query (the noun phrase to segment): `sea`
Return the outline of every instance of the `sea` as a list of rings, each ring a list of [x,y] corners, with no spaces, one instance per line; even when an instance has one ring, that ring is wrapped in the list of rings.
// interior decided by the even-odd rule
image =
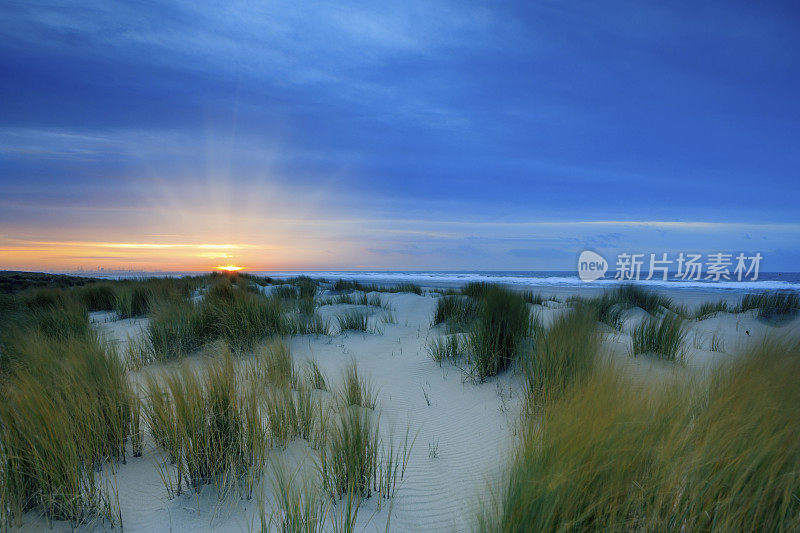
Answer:
[[[332,280],[344,279],[379,285],[389,285],[401,283],[414,283],[422,286],[446,288],[462,286],[470,282],[480,282],[497,283],[523,289],[565,288],[612,287],[625,283],[631,283],[655,289],[678,289],[707,291],[750,292],[765,290],[785,290],[800,291],[800,272],[760,272],[757,280],[686,280],[676,279],[674,274],[668,275],[668,280],[663,280],[660,271],[656,279],[646,279],[649,273],[643,272],[638,280],[616,280],[616,272],[607,272],[604,278],[588,282],[580,280],[576,271],[336,271],[256,271],[244,270],[249,274],[277,279],[285,279],[300,276],[306,276],[317,279]],[[86,271],[65,273],[109,279],[138,279],[150,277],[175,277],[207,274],[206,272]]]

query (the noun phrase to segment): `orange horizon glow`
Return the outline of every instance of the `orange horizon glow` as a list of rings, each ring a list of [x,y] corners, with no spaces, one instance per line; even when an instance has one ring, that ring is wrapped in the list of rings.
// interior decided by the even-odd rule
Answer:
[[[214,269],[219,270],[227,272],[236,272],[244,269],[245,267],[229,264],[230,265],[218,266]]]

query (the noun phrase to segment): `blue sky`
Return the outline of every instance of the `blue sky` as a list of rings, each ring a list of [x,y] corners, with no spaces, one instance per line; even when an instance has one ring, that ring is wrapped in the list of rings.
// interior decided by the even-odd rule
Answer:
[[[117,267],[184,269],[231,261],[261,269],[573,269],[579,251],[589,248],[602,252],[761,251],[764,270],[800,270],[800,150],[800,61],[800,6],[768,2],[427,2],[226,2],[210,7],[201,2],[3,2],[0,11],[0,268]]]

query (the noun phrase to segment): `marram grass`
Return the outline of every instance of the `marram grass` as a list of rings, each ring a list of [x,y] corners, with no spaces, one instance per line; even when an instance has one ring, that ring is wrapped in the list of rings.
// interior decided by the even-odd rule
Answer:
[[[509,367],[517,358],[522,340],[531,332],[531,318],[528,305],[518,293],[496,286],[483,287],[477,319],[470,326],[468,344],[470,373],[473,379],[483,381],[486,377],[495,375]]]
[[[0,520],[4,524],[18,524],[26,511],[38,509],[50,520],[67,520],[77,524],[100,518],[115,521],[114,500],[101,482],[95,468],[110,460],[126,460],[126,444],[132,428],[133,394],[125,376],[125,370],[119,358],[91,335],[58,340],[37,336],[32,342],[39,342],[38,357],[29,357],[4,378],[0,406],[0,499],[3,503]],[[34,345],[26,347],[34,352]]]
[[[771,343],[762,345],[729,366],[717,370],[707,383],[683,384],[672,382],[644,385],[609,369],[603,369],[547,407],[542,418],[530,416],[525,419],[520,445],[496,500],[479,514],[475,528],[480,531],[623,530],[658,531],[796,531],[800,526],[800,439],[800,421],[796,411],[800,396],[795,377],[800,373],[800,344]]]
[[[564,393],[569,387],[586,379],[592,372],[597,362],[600,341],[594,312],[590,307],[583,305],[560,315],[547,330],[541,332],[536,336],[535,341],[523,358],[522,366],[526,382],[528,397],[535,404],[548,402]]]
[[[680,316],[670,313],[666,313],[661,317],[651,317],[642,321],[632,332],[632,340],[631,355],[651,353],[662,359],[673,361],[682,361],[684,352],[684,343],[686,335],[686,328],[684,320]]]
[[[229,490],[236,489],[242,497],[251,498],[254,481],[263,471],[268,440],[267,429],[264,425],[256,392],[242,383],[237,377],[230,352],[223,352],[208,368],[199,372],[184,364],[159,379],[150,375],[145,385],[148,398],[145,404],[145,418],[155,441],[165,452],[172,465],[162,465],[161,475],[170,496],[179,495],[186,487],[198,493],[203,485],[213,484],[220,495],[227,494]]]

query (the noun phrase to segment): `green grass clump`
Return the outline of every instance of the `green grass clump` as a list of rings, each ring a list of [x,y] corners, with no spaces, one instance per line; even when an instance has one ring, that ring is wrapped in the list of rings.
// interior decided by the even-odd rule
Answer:
[[[582,306],[559,316],[547,330],[536,336],[534,347],[523,359],[523,367],[529,398],[536,403],[548,403],[562,394],[571,386],[585,380],[591,373],[595,366],[600,341],[594,314],[588,306]]]
[[[418,295],[423,295],[423,290],[419,285],[411,283],[401,283],[384,290],[384,292],[408,293],[412,293]]]
[[[623,304],[627,307],[639,307],[651,314],[658,314],[664,309],[671,309],[673,303],[671,299],[633,284],[626,284],[610,291],[610,297],[617,303]]]
[[[728,366],[716,371],[709,382],[683,386],[673,382],[645,385],[620,376],[615,370],[603,369],[550,405],[541,418],[530,416],[525,419],[520,446],[509,469],[496,506],[487,508],[479,517],[476,529],[484,531],[618,530],[701,531],[793,531],[800,528],[800,500],[796,497],[800,479],[800,419],[795,415],[800,396],[795,377],[800,373],[800,344],[767,343]]]
[[[378,426],[372,419],[372,413],[356,405],[350,405],[339,410],[332,426],[329,431],[327,444],[320,449],[319,468],[323,485],[327,493],[334,498],[353,490],[362,497],[368,498],[372,493],[377,474],[380,448]]]
[[[266,532],[273,531],[273,525],[280,531],[310,533],[322,532],[327,518],[328,506],[320,491],[314,483],[304,478],[298,479],[300,472],[291,473],[285,465],[277,463],[272,468],[271,482],[276,499],[275,505],[277,509],[267,520],[263,499],[260,503],[261,531]]]
[[[313,313],[308,315],[302,314],[287,321],[286,327],[288,334],[295,335],[330,335],[331,331],[331,326],[329,320],[316,313]]]
[[[289,300],[296,299],[299,293],[297,287],[289,284],[282,284],[274,287],[273,294],[278,298],[285,300]]]
[[[794,314],[800,307],[800,294],[793,291],[765,291],[760,293],[744,295],[738,307],[738,312],[742,312],[754,309],[758,309],[760,318],[780,318]]]
[[[251,498],[254,481],[263,471],[267,442],[267,434],[259,408],[259,402],[255,392],[244,387],[236,376],[232,358],[228,350],[201,372],[197,372],[185,365],[167,374],[162,381],[151,376],[145,381],[148,401],[145,405],[145,418],[156,443],[164,449],[174,467],[162,466],[162,478],[170,496],[181,494],[185,486],[198,493],[204,485],[213,483],[219,493],[223,494],[232,488],[239,488],[243,497]]]
[[[235,351],[239,352],[250,349],[266,338],[285,332],[289,329],[280,300],[233,286],[224,278],[208,290],[200,303],[182,299],[164,299],[154,303],[148,326],[148,338],[154,359],[169,359],[184,355],[216,341],[223,341]]]
[[[542,419],[530,415],[524,421],[522,441],[508,471],[506,484],[502,488],[496,509],[487,509],[478,519],[478,530],[503,532],[573,530],[579,531],[660,530],[679,528],[680,524],[671,524],[662,513],[668,494],[660,495],[659,491],[672,489],[673,467],[665,468],[664,462],[672,458],[673,433],[688,423],[687,406],[680,404],[674,406],[659,395],[648,395],[607,370],[596,375],[549,406]]]
[[[443,296],[437,300],[437,305],[432,322],[433,326],[443,323],[447,323],[451,326],[451,330],[466,328],[470,323],[476,319],[478,315],[479,307],[475,300],[461,296]]]
[[[455,361],[463,355],[464,346],[457,334],[432,338],[429,342],[427,348],[432,359],[441,365],[443,361]]]
[[[469,282],[461,289],[461,293],[469,297],[478,299],[483,298],[485,294],[488,290],[492,290],[498,286],[490,283],[482,282]]]
[[[731,310],[725,300],[720,300],[716,302],[707,301],[702,303],[693,313],[693,317],[698,320],[702,320],[711,316],[719,312],[728,312]]]
[[[35,360],[47,359],[58,356],[51,349],[54,343],[63,342],[73,339],[90,340],[92,335],[86,310],[75,298],[65,298],[57,305],[38,306],[12,312],[0,331],[0,369],[5,372],[13,370],[15,366]]]
[[[306,276],[300,276],[293,281],[298,286],[298,292],[299,298],[304,299],[312,299],[315,297],[317,290],[317,283],[312,279]]]
[[[357,291],[361,291],[365,293],[372,292],[379,292],[396,293],[407,292],[422,295],[423,291],[419,285],[411,283],[401,283],[393,285],[383,286],[372,284],[363,284],[354,280],[349,280],[339,279],[334,282],[332,289],[338,292]]]
[[[24,512],[37,509],[50,520],[65,520],[80,524],[99,517],[117,522],[117,506],[94,470],[110,459],[125,460],[125,444],[131,432],[133,396],[121,361],[92,335],[63,339],[54,339],[40,336],[31,339],[31,346],[38,343],[37,356],[28,358],[5,377],[0,395],[0,493],[3,505],[0,509],[0,522],[19,524]]]
[[[364,310],[356,309],[354,310],[350,310],[336,317],[340,333],[349,330],[369,332],[368,315]]]
[[[616,330],[621,330],[622,326],[622,314],[627,306],[624,302],[620,302],[611,291],[607,291],[597,297],[592,298],[585,301],[586,306],[594,312],[595,320],[599,322],[603,323]]]
[[[163,360],[176,358],[193,352],[202,348],[207,339],[203,337],[200,331],[200,319],[197,309],[197,305],[190,301],[161,301],[154,305],[147,324],[147,331],[148,349],[154,359]]]
[[[296,377],[293,359],[290,349],[282,340],[277,339],[257,348],[251,369],[250,377],[263,386],[273,386],[289,388],[293,387],[296,381]]]
[[[470,371],[473,378],[481,381],[487,377],[495,375],[505,369],[516,359],[521,341],[531,330],[531,320],[528,306],[518,293],[496,286],[486,288],[480,301],[478,317],[471,326],[469,333],[469,357]]]
[[[307,361],[305,367],[305,373],[306,381],[310,388],[318,390],[328,390],[327,382],[324,374],[315,360],[312,359]]]
[[[199,307],[201,318],[203,336],[208,340],[223,339],[235,352],[249,349],[265,338],[283,332],[285,328],[283,310],[280,300],[266,297],[260,294],[238,290],[229,298],[212,298],[210,294],[205,297]]]
[[[531,291],[526,291],[521,294],[523,298],[528,304],[538,305],[542,305],[545,300],[540,292],[535,293]]]
[[[125,285],[118,287],[115,293],[114,309],[119,317],[123,319],[145,316],[149,311],[152,294],[150,289],[147,285],[136,283],[138,284]]]
[[[268,389],[265,400],[265,407],[267,416],[269,435],[273,445],[281,447],[285,447],[288,443],[299,435],[299,430],[298,411],[293,392],[289,386],[276,386]]]
[[[718,373],[711,384],[706,405],[692,425],[691,442],[686,448],[688,472],[685,477],[684,491],[678,505],[686,530],[751,531],[788,531],[800,529],[800,500],[797,495],[800,484],[800,442],[797,438],[800,427],[797,408],[800,403],[800,389],[795,378],[800,374],[800,347],[798,343],[766,342],[732,365]]]
[[[651,317],[641,322],[632,332],[632,342],[631,355],[647,353],[654,353],[660,358],[672,361],[681,360],[683,356],[683,346],[686,335],[686,328],[684,320],[679,316],[667,312],[662,318]]]
[[[116,294],[112,284],[108,283],[93,283],[83,286],[78,293],[81,301],[86,308],[91,311],[110,311],[114,309],[116,300]]]
[[[355,361],[351,361],[345,368],[343,374],[343,383],[339,395],[342,404],[348,406],[359,406],[371,409],[374,409],[377,401],[377,393],[374,389],[371,384],[364,376],[360,375]]]

